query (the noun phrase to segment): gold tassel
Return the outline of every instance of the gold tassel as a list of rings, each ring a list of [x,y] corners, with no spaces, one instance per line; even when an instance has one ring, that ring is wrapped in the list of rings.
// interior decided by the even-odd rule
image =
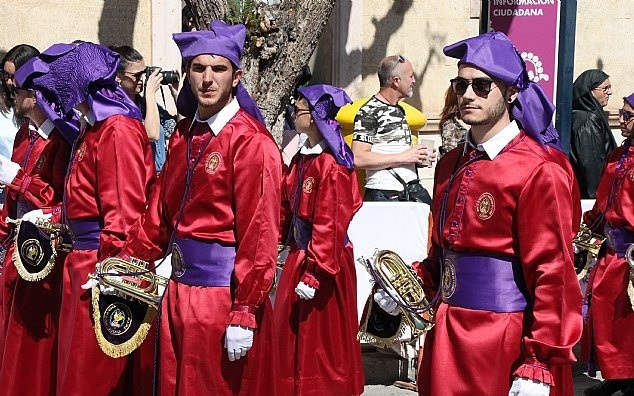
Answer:
[[[102,334],[99,305],[100,290],[98,284],[92,288],[92,305],[94,328],[98,344],[101,350],[107,355],[113,358],[118,358],[128,355],[140,346],[146,338],[153,322],[157,315],[157,310],[149,306],[142,323],[136,333],[128,340],[121,344],[114,344],[108,341]]]

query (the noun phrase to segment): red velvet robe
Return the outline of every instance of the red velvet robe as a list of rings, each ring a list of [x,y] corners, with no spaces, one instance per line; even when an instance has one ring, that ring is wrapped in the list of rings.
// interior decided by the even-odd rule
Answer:
[[[573,394],[571,363],[576,360],[571,349],[581,336],[581,295],[573,264],[572,239],[579,225],[578,192],[570,167],[563,159],[521,132],[492,161],[485,157],[458,171],[449,191],[445,221],[442,236],[434,231],[429,258],[413,265],[431,291],[437,288],[440,249],[444,248],[459,252],[502,254],[519,258],[530,297],[529,307],[523,312],[503,313],[467,309],[440,303],[436,314],[435,327],[427,334],[418,378],[420,395],[507,395],[514,377],[519,376],[551,384],[551,394],[565,396]],[[433,208],[435,230],[440,229],[442,197],[457,162],[463,165],[472,153],[463,156],[461,147],[444,155],[437,167]],[[489,196],[491,206],[481,206],[477,200]]]
[[[59,222],[65,174],[70,154],[70,146],[56,130],[52,130],[46,140],[35,131],[30,132],[29,123],[24,123],[17,133],[11,160],[21,166],[14,180],[5,187],[7,194],[0,221],[0,239],[9,244],[3,263],[1,298],[3,315],[2,329],[4,348],[0,352],[0,388],[5,395],[55,395],[55,385],[57,330],[61,296],[60,291],[63,255],[59,255],[51,273],[43,281],[33,282],[25,281],[18,274],[12,260],[14,245],[11,236],[14,226],[4,222],[7,217],[14,219],[18,217],[16,205],[18,200],[24,200],[34,209],[40,208],[54,214],[52,221]]]
[[[283,187],[282,223],[287,235],[292,216],[292,208],[296,205],[299,218],[312,224],[312,237],[305,251],[293,242],[279,282],[274,308],[280,353],[282,384],[281,396],[310,396],[333,395],[347,396],[360,395],[363,391],[364,379],[360,345],[356,338],[358,330],[355,262],[352,243],[347,240],[347,229],[354,214],[361,207],[362,201],[355,172],[338,164],[328,149],[320,154],[296,155],[285,175]],[[307,274],[319,283],[314,299],[301,300],[294,290],[300,280],[315,286],[313,282],[303,277]]]
[[[226,395],[263,396],[276,395],[279,377],[277,344],[275,338],[271,305],[268,294],[274,278],[279,230],[281,159],[278,148],[269,132],[244,110],[239,111],[215,136],[208,128],[192,134],[189,130],[191,118],[180,122],[170,140],[169,154],[160,176],[160,188],[153,192],[149,214],[143,230],[126,250],[132,255],[155,259],[166,249],[176,221],[185,189],[186,166],[195,162],[199,154],[176,233],[177,237],[237,246],[231,287],[212,287],[190,286],[172,279],[163,297],[161,329],[161,361],[160,395]],[[254,329],[253,345],[245,357],[230,363],[224,343],[225,331],[228,324],[245,326]],[[187,161],[187,141],[192,138],[190,157]]]
[[[605,254],[599,258],[592,270],[587,292],[592,293],[588,324],[592,340],[586,339],[584,344],[593,343],[595,356],[603,378],[608,379],[634,378],[634,334],[630,330],[634,328],[634,312],[627,293],[630,268],[625,258],[619,258],[613,250],[606,246]],[[616,172],[617,165],[624,150],[623,146],[616,149],[609,155],[603,175],[598,186],[595,204],[592,210],[584,213],[584,222],[588,225],[597,225],[595,229],[602,233],[602,228],[606,220],[612,227],[624,227],[634,233],[634,146],[630,146],[619,172]],[[606,209],[613,185],[619,187],[614,191],[611,205]],[[605,212],[603,221],[597,218]]]
[[[64,266],[59,335],[59,349],[57,395],[133,395],[152,394],[152,356],[147,364],[148,370],[132,380],[136,384],[139,379],[147,381],[142,385],[142,391],[130,388],[132,362],[140,350],[122,358],[112,358],[103,353],[97,343],[92,323],[90,290],[84,290],[79,287],[87,282],[89,273],[94,272],[97,262],[119,253],[127,238],[128,229],[134,224],[140,222],[145,211],[150,187],[155,177],[154,162],[146,131],[140,121],[120,115],[114,115],[88,128],[76,143],[66,187],[66,215],[69,220],[96,218],[102,219],[104,223],[99,242],[99,250],[84,250],[74,249],[68,254]]]

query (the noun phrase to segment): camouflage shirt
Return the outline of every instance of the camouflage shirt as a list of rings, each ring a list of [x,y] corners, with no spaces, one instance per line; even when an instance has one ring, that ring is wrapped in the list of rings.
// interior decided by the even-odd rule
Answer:
[[[404,109],[399,105],[392,105],[385,103],[373,96],[359,110],[355,117],[354,123],[353,140],[373,145],[370,151],[383,154],[390,154],[403,152],[411,147],[412,139],[411,131],[406,121]],[[403,185],[386,170],[367,170],[365,187],[374,189],[399,191],[403,190]],[[416,167],[412,164],[393,167],[396,172],[407,182],[417,178]]]

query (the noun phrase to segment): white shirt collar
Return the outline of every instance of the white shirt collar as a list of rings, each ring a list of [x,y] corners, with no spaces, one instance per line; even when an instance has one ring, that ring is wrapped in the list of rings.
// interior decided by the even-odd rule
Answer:
[[[217,113],[206,120],[201,120],[197,109],[194,117],[194,121],[203,122],[207,122],[212,132],[217,136],[224,127],[235,115],[240,109],[240,106],[236,98],[232,98],[234,99],[227,105]]]
[[[87,113],[86,114],[82,116],[80,121],[82,125],[89,124],[91,127],[95,125],[96,121],[96,119],[92,109],[89,109]]]
[[[488,140],[475,146],[471,141],[471,130],[469,130],[467,138],[464,145],[463,154],[466,153],[468,147],[475,147],[477,150],[486,152],[489,158],[492,160],[521,132],[515,120],[512,120],[509,124]]]
[[[37,128],[37,132],[42,138],[46,140],[49,136],[55,127],[53,123],[50,119],[46,119],[40,126],[41,127]],[[33,130],[35,130],[34,127]]]
[[[308,155],[313,154],[321,154],[327,147],[327,143],[325,139],[321,141],[316,145],[312,147],[309,147],[310,142],[307,138],[304,144],[301,148],[300,150],[300,154]]]

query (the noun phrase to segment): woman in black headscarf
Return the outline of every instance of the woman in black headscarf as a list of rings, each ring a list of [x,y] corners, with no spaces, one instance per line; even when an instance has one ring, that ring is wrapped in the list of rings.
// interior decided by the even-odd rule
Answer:
[[[595,199],[596,191],[608,154],[617,147],[616,142],[603,109],[607,104],[612,91],[608,75],[599,69],[591,69],[585,71],[575,79],[573,90],[573,103],[570,157],[580,189],[581,199]]]

